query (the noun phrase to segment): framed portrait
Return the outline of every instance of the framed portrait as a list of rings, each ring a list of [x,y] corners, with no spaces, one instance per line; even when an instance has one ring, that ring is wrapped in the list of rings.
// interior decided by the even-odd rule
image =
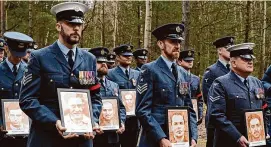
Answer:
[[[189,135],[190,137],[189,126],[190,126],[189,121],[189,114],[188,107],[170,107],[168,108],[167,109],[167,114],[166,112],[167,118],[167,131],[169,139],[169,140],[171,143],[172,147],[189,147],[190,145],[189,141],[190,141]]]
[[[93,127],[94,123],[92,118],[93,118],[92,108],[89,90],[85,89],[73,89],[57,88],[59,104],[61,118],[62,126],[63,126],[68,129],[64,132],[64,136],[70,133],[75,133],[79,135],[82,135],[87,132],[93,132]]]
[[[120,93],[122,100],[123,103],[125,107],[126,111],[126,116],[135,116],[136,99],[136,93],[135,89],[120,89]]]
[[[102,99],[102,102],[103,104],[99,119],[100,126],[103,131],[115,131],[119,129],[120,127],[120,116],[119,107],[118,98],[116,97],[106,97]]]
[[[246,110],[245,113],[245,122],[246,126],[247,138],[249,142],[249,147],[253,147],[266,145],[266,134],[265,129],[264,118],[263,111],[260,109],[256,110]]]
[[[196,120],[197,122],[199,118],[198,117],[198,112],[199,114],[198,107],[198,102],[196,98],[192,98],[191,100],[192,102],[193,108],[196,114]]]
[[[2,99],[1,101],[2,107],[3,125],[4,129],[8,132],[6,135],[15,136],[25,136],[29,134],[30,124],[30,120],[28,116],[22,111],[19,105],[19,100],[17,99]]]

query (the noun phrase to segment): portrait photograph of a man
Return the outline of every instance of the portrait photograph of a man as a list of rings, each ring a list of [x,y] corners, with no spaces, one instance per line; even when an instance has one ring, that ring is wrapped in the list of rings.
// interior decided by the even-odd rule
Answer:
[[[245,113],[246,123],[247,132],[249,144],[250,147],[266,145],[265,132],[263,117],[263,112],[261,111],[256,111],[252,112],[247,112]]]
[[[126,115],[129,116],[134,116],[135,114],[135,109],[136,95],[136,91],[134,90],[129,90],[125,89],[127,90],[120,90],[120,92],[122,99],[124,105],[126,110]]]
[[[8,100],[3,99],[2,102],[3,109],[1,110],[3,111],[5,130],[9,131],[8,132],[7,135],[25,135],[29,134],[29,119],[27,115],[20,109],[19,102],[16,100]]]
[[[111,98],[113,99],[104,99],[102,100],[103,104],[99,120],[100,124],[100,126],[102,129],[103,130],[115,130],[119,129],[120,125],[119,114],[118,102],[116,98],[115,99]]]
[[[196,112],[196,117],[198,122],[198,103],[197,99],[191,99],[194,111]]]
[[[92,132],[92,125],[91,112],[88,95],[86,92],[74,92],[60,91],[60,96],[59,100],[61,113],[61,117],[63,125],[67,128],[66,133],[73,132],[75,132],[79,134],[82,133],[82,134],[86,132]]]
[[[188,117],[188,113],[187,109],[168,109],[168,123],[169,139],[171,143],[172,147],[189,147],[189,126]]]

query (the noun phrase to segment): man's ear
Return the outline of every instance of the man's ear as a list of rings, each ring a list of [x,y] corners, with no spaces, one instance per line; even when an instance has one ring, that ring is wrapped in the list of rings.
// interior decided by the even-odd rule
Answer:
[[[159,41],[158,39],[157,44],[159,47],[159,48],[163,50],[164,48],[164,42],[160,40]]]
[[[56,28],[59,33],[61,31],[61,27],[62,27],[60,23],[58,21],[56,24]]]

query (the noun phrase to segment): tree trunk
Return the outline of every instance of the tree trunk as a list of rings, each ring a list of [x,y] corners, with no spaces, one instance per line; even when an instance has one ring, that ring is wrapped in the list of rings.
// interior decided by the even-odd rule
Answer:
[[[113,46],[115,49],[116,45],[116,40],[117,32],[118,18],[118,1],[114,1],[113,4],[114,2],[114,16],[113,29],[114,27],[112,35],[113,39]]]
[[[138,17],[138,28],[137,29],[138,33],[137,31],[138,43],[138,48],[142,47],[141,46],[141,41],[142,43],[141,38],[141,28],[142,30],[141,24],[141,20],[142,16],[141,7],[140,3],[138,1],[138,8],[137,12],[138,16],[137,19]]]
[[[265,49],[266,45],[265,46],[266,42],[266,18],[267,20],[266,13],[267,15],[266,11],[267,13],[266,8],[266,1],[261,2],[263,3],[263,13],[264,11],[263,17],[262,36],[262,47],[261,56],[260,61],[261,59],[259,74],[260,77],[258,78],[262,78],[261,76],[263,75],[263,71],[264,73],[266,66],[265,68],[266,52],[266,47]]]
[[[102,5],[102,45],[105,46],[105,4],[103,3],[105,3],[103,0]]]
[[[33,22],[32,24],[33,20],[33,15],[32,11],[33,3],[34,2],[30,1],[28,3],[29,11],[28,15],[29,13],[28,20],[28,35],[31,37],[33,37]]]
[[[145,22],[144,37],[144,48],[149,49],[150,49],[151,45],[151,25],[152,11],[152,7],[151,2],[150,0],[146,0],[146,11]]]
[[[251,28],[250,29],[251,25],[250,27],[251,15],[250,17],[251,13],[251,10],[250,12],[251,6],[251,1],[247,1],[246,8],[246,22],[245,26],[246,24],[245,29],[245,38],[244,42],[248,42],[249,40]]]
[[[3,36],[3,35],[6,30],[6,15],[5,11],[6,13],[5,6],[5,1],[0,1],[1,9],[1,36]]]
[[[189,45],[189,1],[185,0],[182,3],[182,11],[183,9],[182,16],[182,22],[184,23],[185,27],[183,38],[185,39],[183,45],[183,49],[186,49],[184,50],[188,49]]]

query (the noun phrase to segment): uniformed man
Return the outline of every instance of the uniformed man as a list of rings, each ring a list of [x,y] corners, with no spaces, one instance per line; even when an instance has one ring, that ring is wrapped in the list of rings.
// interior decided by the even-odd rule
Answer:
[[[134,59],[135,57],[137,67],[135,69],[139,71],[141,70],[142,65],[146,64],[148,60],[148,55],[147,57],[148,51],[148,50],[143,48],[141,49],[142,48],[138,49],[135,51],[133,53]]]
[[[0,98],[3,99],[19,99],[19,95],[21,82],[27,65],[22,61],[22,57],[26,55],[26,50],[31,42],[33,42],[32,38],[24,34],[17,32],[7,32],[5,33],[4,34],[4,39],[6,40],[7,46],[6,50],[7,54],[7,59],[3,61],[0,65]],[[6,137],[8,138],[4,138],[0,139],[0,146],[3,146],[22,147],[26,146],[27,140],[27,138],[19,137],[11,138],[13,137]],[[3,126],[2,117],[2,113],[0,113],[0,126]],[[0,107],[1,112],[3,112],[2,111],[2,107]],[[5,131],[1,132],[5,134]]]
[[[119,106],[121,123],[121,128],[119,129],[115,132],[102,132],[104,131],[100,130],[96,133],[100,134],[96,136],[94,140],[94,146],[97,147],[119,147],[119,135],[117,134],[122,134],[125,130],[126,111],[121,99],[119,96],[119,87],[116,83],[109,80],[106,76],[108,73],[107,63],[107,59],[109,51],[107,48],[101,47],[90,49],[89,52],[96,56],[97,60],[97,66],[98,78],[101,85],[100,92],[102,99],[105,99],[109,97],[118,97]]]
[[[232,46],[227,49],[230,53],[230,57],[231,71],[227,74],[216,79],[213,83],[209,91],[208,100],[208,105],[210,117],[210,121],[212,121],[216,129],[215,133],[214,144],[215,147],[247,147],[249,143],[247,139],[244,137],[246,134],[244,118],[244,110],[251,109],[262,109],[263,100],[265,99],[263,86],[260,80],[254,77],[249,76],[253,71],[253,61],[254,57],[253,52],[254,43],[244,43]]]
[[[161,56],[156,60],[150,63],[148,63],[142,66],[140,76],[138,80],[137,88],[136,114],[139,119],[143,129],[139,143],[139,147],[170,147],[171,143],[168,137],[166,117],[166,108],[173,106],[186,106],[189,108],[190,120],[189,119],[190,124],[189,133],[191,139],[190,142],[192,147],[196,146],[197,134],[196,115],[192,105],[191,98],[187,81],[185,76],[186,72],[176,65],[176,60],[178,59],[181,47],[181,43],[183,39],[181,35],[185,27],[181,24],[166,24],[155,29],[152,33],[157,39],[157,44],[161,51]]]
[[[90,91],[94,124],[98,124],[99,117],[102,103],[99,92],[100,86],[96,77],[96,58],[91,54],[78,48],[77,45],[79,43],[81,36],[84,22],[83,18],[84,14],[89,8],[84,4],[77,2],[66,2],[52,6],[51,13],[55,15],[57,20],[56,27],[58,34],[58,40],[50,46],[32,52],[28,63],[28,67],[23,80],[20,98],[20,104],[21,108],[32,120],[28,143],[28,147],[54,147],[58,146],[73,147],[88,147],[92,146],[93,133],[85,133],[84,135],[80,136],[75,133],[71,133],[67,135],[63,136],[63,134],[68,128],[63,127],[60,120],[60,113],[57,92],[57,88],[84,89],[89,89]]]
[[[116,54],[116,59],[119,64],[119,65],[114,68],[109,70],[108,76],[108,80],[109,79],[114,82],[117,83],[120,89],[135,89],[136,87],[136,82],[138,78],[139,74],[139,72],[131,68],[130,66],[132,62],[132,56],[133,56],[132,52],[133,46],[129,44],[123,44],[113,49],[113,50]],[[124,133],[120,135],[120,139],[121,147],[135,147],[137,142],[137,138],[139,127],[137,118],[134,116],[127,118],[125,124],[125,131]]]
[[[194,56],[194,50],[184,50],[180,52],[180,56],[177,62],[178,65],[182,67],[188,72],[191,92],[191,97],[196,99],[197,101],[197,108],[193,108],[199,111],[195,113],[198,114],[198,125],[202,123],[203,115],[203,100],[200,88],[200,78],[197,76],[191,73],[191,70],[193,66]]]
[[[27,50],[27,54],[22,58],[25,63],[28,63],[31,52],[37,49],[38,45],[37,47],[36,42],[33,42],[33,44],[32,42]]]
[[[107,65],[108,69],[111,69],[115,67],[116,65],[115,60],[116,56],[115,53],[112,52],[108,54],[107,57]]]
[[[227,50],[228,47],[234,44],[234,37],[228,36],[226,37],[220,38],[213,42],[213,45],[216,47],[218,55],[218,61],[214,64],[208,67],[205,71],[202,82],[202,92],[204,101],[207,106],[206,114],[205,119],[205,124],[207,135],[207,143],[206,147],[213,147],[214,129],[214,128],[211,123],[210,121],[210,124],[208,120],[209,116],[208,111],[208,106],[207,102],[209,87],[210,89],[211,85],[215,79],[226,74],[230,71],[230,66],[229,62],[230,58],[229,53]]]
[[[6,57],[5,58],[5,53],[6,41],[5,43],[4,39],[0,38],[0,63],[4,61]]]

